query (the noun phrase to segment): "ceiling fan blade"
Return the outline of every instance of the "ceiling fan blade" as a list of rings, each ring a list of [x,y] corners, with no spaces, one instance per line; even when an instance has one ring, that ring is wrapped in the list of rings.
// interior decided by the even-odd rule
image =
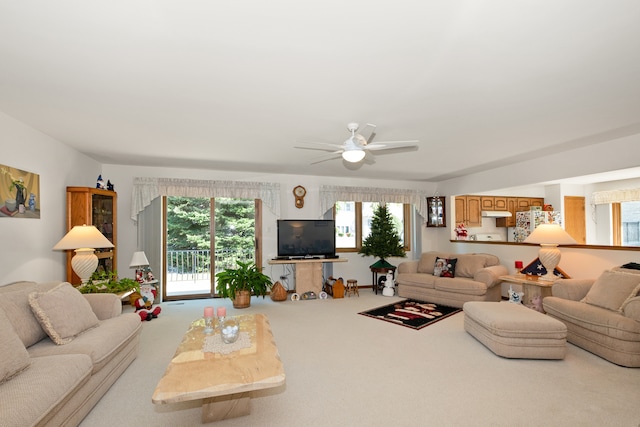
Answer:
[[[379,142],[368,145],[364,148],[367,150],[381,150],[398,148],[411,147],[416,147],[419,140],[408,140],[406,141],[393,141]]]
[[[327,154],[323,156],[318,157],[310,163],[311,165],[324,162],[327,161],[340,158],[341,156],[342,151],[334,151],[333,153]]]
[[[313,144],[310,146],[294,146],[294,148],[301,149],[317,150],[330,151],[339,150],[343,148],[342,145],[329,143],[319,142],[302,142],[305,144]],[[311,146],[313,145],[318,145],[316,146]]]
[[[376,134],[375,133],[376,125],[374,124],[367,123],[358,133],[363,137],[367,144],[371,143]]]
[[[368,165],[372,165],[376,163],[375,157],[376,156],[369,152],[366,152],[365,158],[364,159],[364,163]]]

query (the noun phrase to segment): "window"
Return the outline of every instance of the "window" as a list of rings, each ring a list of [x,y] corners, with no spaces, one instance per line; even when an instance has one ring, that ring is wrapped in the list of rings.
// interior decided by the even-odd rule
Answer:
[[[640,202],[622,202],[620,208],[621,238],[621,246],[640,246]]]
[[[336,221],[336,248],[337,252],[356,252],[361,248],[362,242],[370,233],[371,220],[373,217],[373,212],[379,203],[343,201],[336,203],[334,207],[334,217]],[[399,203],[386,203],[394,220],[401,242],[403,242],[405,250],[409,250],[410,243],[409,239],[411,227],[410,214],[410,209],[411,205]]]

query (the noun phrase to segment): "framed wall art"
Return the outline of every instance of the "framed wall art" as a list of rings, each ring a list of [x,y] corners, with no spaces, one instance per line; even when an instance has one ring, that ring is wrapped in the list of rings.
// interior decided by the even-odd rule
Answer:
[[[18,169],[8,166],[0,164],[0,218],[40,218],[40,198],[39,175],[34,173]]]

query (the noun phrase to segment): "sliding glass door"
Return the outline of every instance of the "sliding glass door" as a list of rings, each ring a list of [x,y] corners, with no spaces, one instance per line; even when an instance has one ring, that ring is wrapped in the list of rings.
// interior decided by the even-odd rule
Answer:
[[[163,300],[173,300],[211,297],[215,295],[215,274],[222,269],[235,266],[237,260],[262,262],[259,258],[260,227],[255,226],[260,223],[260,200],[228,198],[209,198],[165,197],[165,254],[164,258],[166,283]]]

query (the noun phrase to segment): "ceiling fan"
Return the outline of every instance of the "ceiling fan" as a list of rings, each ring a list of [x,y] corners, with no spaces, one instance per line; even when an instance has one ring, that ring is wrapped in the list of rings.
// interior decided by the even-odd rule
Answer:
[[[402,148],[417,147],[418,140],[394,141],[387,141],[372,143],[375,136],[376,125],[372,124],[368,124],[359,132],[359,123],[349,123],[346,128],[351,132],[351,136],[341,144],[336,144],[320,142],[306,142],[309,144],[319,145],[317,147],[303,146],[297,146],[294,148],[330,151],[329,155],[312,162],[312,164],[341,157],[346,161],[352,163],[356,163],[362,161],[366,155],[366,151],[375,151]]]

